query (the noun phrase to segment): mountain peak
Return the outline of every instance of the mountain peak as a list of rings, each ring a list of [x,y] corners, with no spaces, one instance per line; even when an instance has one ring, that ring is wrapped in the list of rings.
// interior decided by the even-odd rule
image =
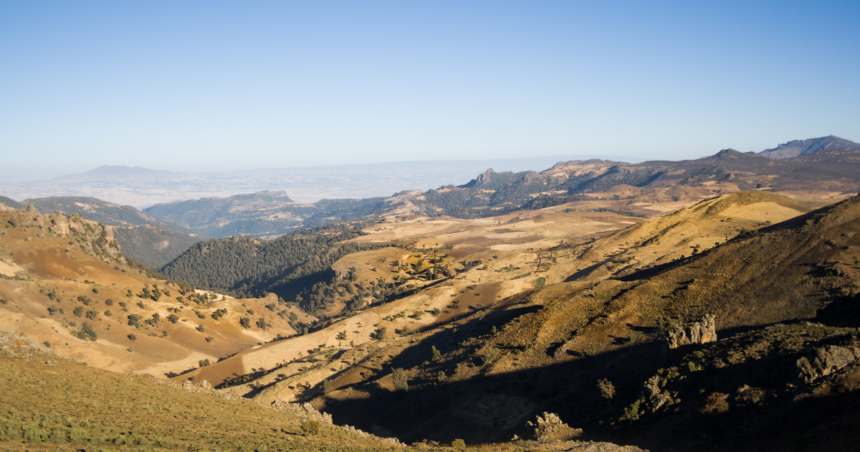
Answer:
[[[781,144],[775,148],[763,150],[760,155],[773,159],[784,159],[796,157],[806,154],[824,150],[839,149],[860,149],[860,144],[832,135],[824,137],[801,140],[795,140]]]

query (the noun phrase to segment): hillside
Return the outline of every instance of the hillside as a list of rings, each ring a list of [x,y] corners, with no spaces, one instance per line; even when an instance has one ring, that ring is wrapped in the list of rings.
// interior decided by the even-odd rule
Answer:
[[[782,144],[775,148],[764,150],[759,154],[772,159],[784,159],[796,157],[825,150],[850,149],[860,149],[860,144],[831,135],[826,137],[802,140],[795,140]]]
[[[702,159],[672,162],[652,161],[634,164],[597,160],[561,162],[543,172],[497,173],[489,170],[461,187],[449,186],[425,192],[413,192],[400,197],[402,202],[408,202],[413,209],[432,215],[447,215],[463,218],[476,218],[507,214],[515,211],[538,209],[560,204],[593,199],[627,199],[633,205],[636,196],[645,196],[655,189],[682,188],[706,192],[705,197],[741,191],[764,190],[787,193],[806,199],[843,197],[860,192],[860,184],[854,175],[860,170],[860,149],[819,150],[813,159],[794,159],[772,160],[754,153],[740,153],[730,149]],[[683,195],[674,200],[686,199]]]
[[[8,207],[15,209],[20,209],[28,207],[10,198],[2,196],[0,196],[0,204],[3,204]]]
[[[93,198],[77,197],[50,197],[24,200],[23,204],[31,203],[38,211],[48,213],[78,214],[86,219],[114,227],[115,237],[123,248],[125,255],[151,268],[157,268],[173,260],[195,243],[205,238],[175,224],[145,215],[132,206],[123,206]]]
[[[248,351],[186,375],[213,381],[232,393],[267,402],[308,400],[347,422],[409,440],[425,438],[444,441],[461,436],[469,442],[497,441],[524,434],[525,422],[544,411],[558,413],[570,426],[583,428],[587,439],[613,440],[655,449],[696,450],[706,444],[719,450],[781,450],[814,437],[820,451],[857,441],[843,427],[857,413],[842,408],[854,398],[823,398],[803,394],[834,394],[850,386],[796,384],[795,361],[832,342],[831,338],[854,334],[860,320],[848,307],[856,295],[858,246],[852,233],[860,219],[860,198],[804,215],[809,208],[786,196],[756,192],[726,195],[613,232],[551,239],[554,228],[570,224],[569,218],[547,223],[549,212],[508,223],[486,221],[483,229],[420,217],[405,221],[395,218],[370,228],[358,241],[378,243],[396,237],[418,251],[434,245],[460,260],[479,263],[417,291],[370,307],[311,333]],[[734,339],[666,352],[665,331],[706,314],[717,315],[717,337]],[[713,394],[735,394],[745,384],[769,394],[766,399],[732,395],[715,431],[704,410]],[[679,410],[665,413],[649,397],[637,402],[647,381],[656,376],[667,381]],[[772,434],[757,437],[757,430],[741,426],[752,409],[761,429],[778,429],[783,411],[794,418],[795,431],[776,442]],[[611,403],[600,397],[597,380],[611,380],[617,392]],[[403,369],[409,392],[394,392],[392,369]],[[745,348],[762,341],[796,345],[767,347],[752,355]],[[812,398],[799,407],[783,405],[798,397]],[[806,325],[795,321],[807,319],[835,326]],[[699,382],[699,388],[680,385],[680,381]],[[238,369],[244,369],[244,378],[233,380]],[[691,426],[682,434],[676,431],[681,424]],[[789,382],[793,389],[779,392]]]
[[[35,341],[52,343],[54,352],[62,356],[81,359],[96,367],[117,371],[140,371],[159,376],[184,372],[259,344],[279,339],[295,333],[290,325],[312,324],[316,319],[308,316],[295,307],[286,305],[275,296],[255,299],[234,299],[223,295],[195,290],[191,287],[151,276],[148,270],[131,265],[122,254],[111,227],[86,220],[76,214],[67,217],[61,214],[42,215],[34,209],[0,211],[0,253],[0,331],[26,334]]]
[[[120,374],[99,370],[77,360],[73,361],[56,356],[50,347],[43,347],[25,337],[0,333],[0,372],[4,378],[0,382],[0,403],[3,407],[0,450],[64,450],[68,447],[77,450],[218,450],[289,450],[304,451],[335,450],[356,452],[363,451],[396,450],[399,443],[345,427],[331,425],[331,419],[298,406],[266,406],[220,394],[204,382],[179,384],[160,381],[149,376]]]
[[[155,205],[144,210],[146,214],[182,225],[201,234],[214,237],[242,236],[246,235],[261,238],[275,238],[302,227],[312,227],[332,222],[358,219],[371,214],[381,212],[382,198],[323,200],[307,205],[293,202],[285,192],[263,191],[251,194],[237,195],[225,198],[208,198]]]

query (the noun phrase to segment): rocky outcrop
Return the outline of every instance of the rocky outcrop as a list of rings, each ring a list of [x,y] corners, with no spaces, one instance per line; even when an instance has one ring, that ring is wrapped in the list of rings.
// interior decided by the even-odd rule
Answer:
[[[807,383],[811,383],[818,379],[832,374],[860,359],[860,348],[856,347],[846,347],[831,345],[816,349],[814,356],[800,358],[797,362],[797,366],[799,370],[799,378]]]
[[[643,394],[647,402],[647,408],[652,412],[657,412],[661,407],[672,405],[678,402],[677,394],[664,389],[665,383],[665,377],[655,375],[648,380],[644,386]]]
[[[564,423],[556,414],[544,412],[542,416],[539,415],[534,422],[529,421],[526,425],[533,430],[533,439],[541,442],[568,441],[580,437],[583,433],[582,429],[573,428]]]
[[[696,344],[703,344],[717,341],[717,337],[715,327],[715,315],[707,314],[698,321],[685,325],[680,325],[669,332],[667,340],[670,349],[674,349],[683,345]]]

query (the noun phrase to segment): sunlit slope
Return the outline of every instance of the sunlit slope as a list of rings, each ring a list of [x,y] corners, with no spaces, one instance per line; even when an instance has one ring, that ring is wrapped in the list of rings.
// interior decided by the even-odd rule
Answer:
[[[0,254],[0,272],[4,277],[0,281],[0,330],[25,334],[40,342],[47,342],[62,356],[79,358],[96,367],[118,371],[138,370],[160,376],[192,369],[204,361],[212,362],[256,344],[295,333],[289,325],[289,313],[294,312],[309,320],[295,309],[279,304],[276,296],[263,299],[233,299],[220,295],[196,292],[189,288],[146,276],[141,269],[130,266],[123,257],[110,228],[75,216],[67,217],[60,214],[42,215],[34,210],[9,210],[0,212]]]
[[[665,329],[676,323],[694,320],[705,314],[715,314],[720,338],[739,327],[759,327],[778,322],[813,319],[851,326],[860,325],[860,312],[854,308],[860,281],[860,244],[855,234],[860,227],[860,197],[760,229],[734,238],[688,257],[634,272],[605,270],[604,276],[568,274],[568,280],[533,288],[420,335],[375,343],[376,348],[351,369],[344,369],[329,382],[334,391],[318,395],[314,403],[353,422],[378,425],[405,437],[460,435],[487,440],[513,434],[530,417],[545,410],[562,413],[562,418],[581,427],[599,430],[596,415],[607,408],[596,389],[596,380],[604,378],[630,386],[625,397],[632,403],[638,396],[643,381],[666,365]],[[741,194],[705,202],[678,214],[676,219],[699,220],[714,227],[712,234],[726,234],[719,216],[765,222],[751,213],[769,217],[792,207],[790,202],[771,197],[751,197]],[[674,221],[671,228],[650,220],[581,247],[595,254],[601,245],[608,247],[603,259],[610,259],[611,245],[630,233],[635,237],[654,238],[651,232],[683,227],[687,221]],[[393,392],[392,369],[404,368],[411,385],[408,397]],[[664,252],[679,252],[663,234]],[[378,412],[379,416],[350,417],[352,412]],[[567,257],[560,256],[556,265],[561,267]],[[374,372],[369,378],[363,367]],[[760,204],[760,209],[744,208]],[[364,379],[354,378],[363,371]]]

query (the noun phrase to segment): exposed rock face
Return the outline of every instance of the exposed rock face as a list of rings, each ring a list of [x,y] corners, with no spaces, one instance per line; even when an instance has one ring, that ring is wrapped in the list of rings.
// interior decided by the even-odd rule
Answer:
[[[832,345],[816,349],[814,357],[809,358],[805,357],[801,358],[797,361],[797,366],[800,371],[799,377],[807,383],[811,383],[818,379],[832,374],[852,363],[860,358],[860,348],[854,347],[844,347]]]
[[[669,348],[673,349],[683,345],[696,344],[703,344],[717,341],[715,326],[715,315],[708,314],[703,317],[697,322],[686,325],[679,326],[674,330],[669,332],[668,339]]]
[[[528,421],[527,426],[534,429],[534,439],[540,442],[565,441],[574,439],[582,435],[582,429],[575,429],[562,422],[557,414],[544,412],[542,416],[538,415],[535,422]]]
[[[492,168],[490,168],[482,174],[478,175],[476,179],[476,184],[474,185],[480,186],[488,183],[491,181],[491,177],[494,172]]]

